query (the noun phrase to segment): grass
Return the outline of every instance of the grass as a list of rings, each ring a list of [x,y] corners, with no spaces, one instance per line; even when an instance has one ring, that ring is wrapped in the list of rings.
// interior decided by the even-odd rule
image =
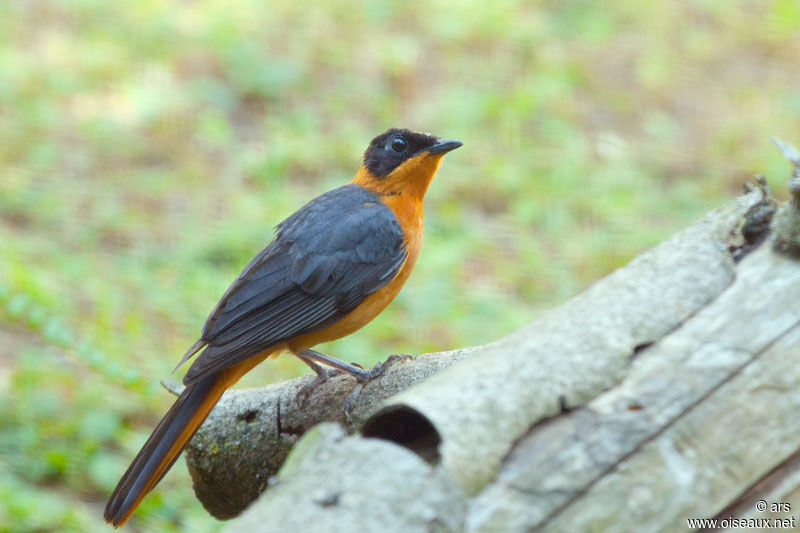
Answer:
[[[465,141],[464,147],[448,156],[426,199],[426,241],[416,271],[394,305],[360,333],[320,349],[368,365],[393,352],[420,353],[488,342],[518,327],[735,194],[753,172],[764,172],[779,191],[789,168],[767,141],[771,134],[796,142],[800,124],[800,10],[793,0],[746,2],[676,1],[658,12],[643,2],[468,2],[349,2],[346,8],[304,0],[269,3],[254,0],[114,3],[93,0],[0,2],[0,382],[0,531],[107,531],[100,517],[105,498],[171,399],[158,385],[199,332],[205,316],[232,279],[270,237],[273,226],[312,197],[350,179],[370,138],[390,126],[402,125]],[[131,521],[131,531],[215,531],[221,528],[194,500],[186,470],[179,464]],[[243,383],[253,385],[290,378],[305,371],[289,356],[258,367]]]

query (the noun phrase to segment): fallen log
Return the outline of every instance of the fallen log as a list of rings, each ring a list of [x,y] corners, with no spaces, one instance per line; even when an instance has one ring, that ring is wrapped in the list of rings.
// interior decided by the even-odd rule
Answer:
[[[692,518],[791,518],[786,506],[766,514],[754,505],[761,500],[799,506],[800,422],[795,415],[800,402],[800,322],[800,265],[794,255],[800,221],[797,197],[778,209],[763,179],[745,195],[715,211],[511,335],[482,347],[421,356],[393,367],[364,389],[348,421],[341,409],[354,384],[349,376],[338,376],[321,385],[301,407],[294,398],[309,377],[267,387],[226,393],[187,449],[187,460],[198,497],[214,516],[227,519],[249,509],[229,524],[228,531],[337,530],[426,531],[631,530],[686,530]]]

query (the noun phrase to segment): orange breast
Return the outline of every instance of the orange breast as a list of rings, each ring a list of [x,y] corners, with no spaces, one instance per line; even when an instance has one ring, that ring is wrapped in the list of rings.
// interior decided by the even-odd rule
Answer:
[[[421,247],[423,231],[423,209],[421,200],[401,195],[393,195],[380,198],[394,213],[404,232],[407,257],[397,274],[387,285],[370,295],[347,316],[325,329],[299,336],[289,341],[287,345],[292,352],[297,353],[310,348],[317,344],[337,339],[354,332],[368,323],[387,307],[399,292],[407,280],[415,264]]]

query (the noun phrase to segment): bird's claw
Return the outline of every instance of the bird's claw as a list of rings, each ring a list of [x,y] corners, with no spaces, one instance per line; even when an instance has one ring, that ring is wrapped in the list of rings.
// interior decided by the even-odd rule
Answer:
[[[356,385],[352,392],[344,404],[344,413],[348,423],[354,423],[350,413],[358,397],[366,384],[382,375],[389,367],[399,361],[406,361],[414,358],[407,354],[392,354],[384,361],[376,364],[368,370],[363,368],[359,363],[352,363],[359,371],[348,370],[347,373],[353,376],[357,381]],[[296,395],[295,400],[298,407],[302,407],[315,389],[332,377],[344,373],[342,370],[334,368],[323,368],[316,364],[311,367],[318,373],[315,379],[301,388]]]
[[[356,386],[344,404],[344,413],[348,422],[352,424],[353,420],[351,416],[351,411],[354,404],[366,384],[380,376],[392,365],[399,361],[406,361],[414,358],[408,354],[391,354],[385,361],[377,363],[372,367],[359,375],[354,376],[358,382]]]
[[[340,370],[332,368],[325,368],[320,370],[316,377],[309,383],[303,386],[297,393],[295,399],[296,405],[301,408],[303,405],[315,390],[329,379],[342,373]]]
[[[385,361],[378,363],[368,370],[369,376],[367,382],[376,378],[383,374],[389,367],[398,362],[412,360],[412,356],[408,354],[391,354]]]

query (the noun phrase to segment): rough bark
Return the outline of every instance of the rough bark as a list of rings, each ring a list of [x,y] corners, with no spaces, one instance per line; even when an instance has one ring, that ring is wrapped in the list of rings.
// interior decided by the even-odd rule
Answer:
[[[591,401],[586,407],[545,422],[529,433],[514,449],[497,479],[472,504],[469,525],[472,530],[516,530],[534,526],[547,531],[577,531],[613,525],[615,531],[665,530],[686,528],[685,517],[711,518],[758,478],[800,447],[798,424],[786,423],[800,407],[800,395],[790,391],[800,380],[800,266],[763,246],[740,262],[735,283],[687,322],[639,355],[622,384]]]
[[[369,414],[375,411],[382,401],[462,359],[478,348],[469,348],[448,352],[431,354],[390,366],[380,378],[370,383],[363,389],[347,419],[343,407],[355,385],[354,378],[345,375],[335,376],[315,389],[300,406],[296,395],[312,380],[310,376],[260,388],[227,391],[186,448],[187,465],[192,476],[196,495],[210,514],[221,519],[236,516],[264,491],[270,478],[278,472],[290,451],[307,430],[322,422],[337,422],[350,433],[361,427]],[[180,387],[170,385],[172,392],[180,393]]]
[[[796,416],[800,396],[800,267],[780,235],[797,235],[795,199],[773,216],[776,208],[764,182],[759,187],[672,237],[559,307],[499,341],[472,349],[428,355],[397,365],[364,389],[349,420],[344,419],[342,407],[354,384],[349,377],[337,377],[324,384],[299,408],[293,398],[308,378],[262,388],[227,393],[188,448],[187,459],[198,497],[215,517],[236,516],[255,499],[259,501],[229,525],[228,531],[334,530],[445,531],[687,530],[687,518],[766,516],[752,506],[762,497],[770,501],[798,502],[800,423]],[[339,422],[353,437],[328,424],[308,431],[321,421]]]

